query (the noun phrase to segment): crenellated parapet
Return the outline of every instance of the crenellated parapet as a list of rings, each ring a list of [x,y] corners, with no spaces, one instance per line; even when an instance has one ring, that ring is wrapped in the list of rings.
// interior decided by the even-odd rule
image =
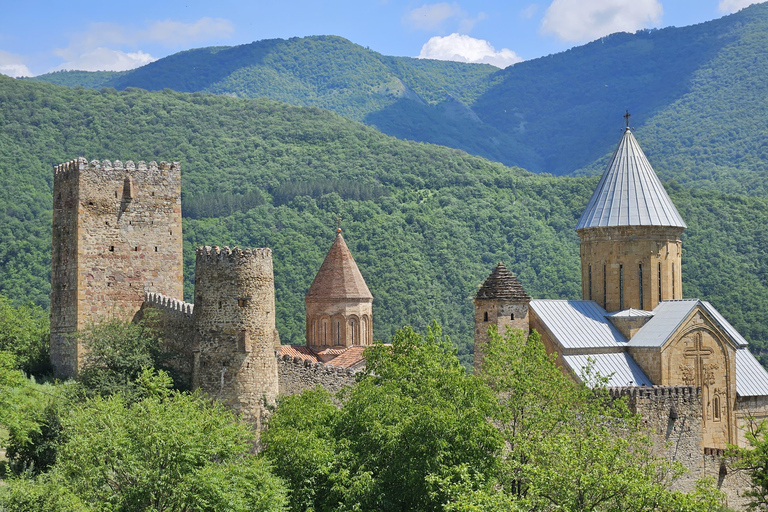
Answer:
[[[196,248],[196,253],[198,260],[210,262],[227,261],[234,262],[241,258],[267,259],[271,260],[272,252],[270,248],[250,248],[242,249],[238,247],[231,248],[227,246],[220,247],[218,246],[202,246]]]
[[[361,370],[354,369],[316,361],[310,358],[304,358],[287,354],[282,355],[276,351],[275,356],[278,369],[279,389],[281,395],[289,395],[298,394],[306,390],[314,389],[319,385],[329,392],[335,393],[346,387],[354,385],[356,381],[356,376]]]
[[[153,161],[148,162],[142,161],[135,163],[131,160],[124,162],[117,160],[111,161],[107,159],[100,161],[95,159],[90,161],[83,157],[82,157],[54,166],[54,175],[59,175],[71,172],[77,170],[102,171],[146,171],[154,172],[159,171],[180,171],[180,163],[163,161],[159,162]]]
[[[160,293],[148,292],[145,295],[145,305],[150,306],[154,308],[165,312],[169,314],[191,319],[194,311],[194,304],[185,302],[181,300]]]
[[[688,396],[700,398],[701,392],[700,388],[693,386],[626,386],[624,387],[609,387],[607,389],[611,397],[615,399],[622,397],[643,398],[652,398],[657,397],[661,398],[672,397],[683,397]]]

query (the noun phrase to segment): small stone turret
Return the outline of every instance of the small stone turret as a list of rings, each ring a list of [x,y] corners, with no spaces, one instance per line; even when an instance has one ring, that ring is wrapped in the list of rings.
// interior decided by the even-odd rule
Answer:
[[[372,305],[373,297],[346,244],[339,227],[336,238],[318,272],[305,298],[307,312],[306,323],[307,346],[318,351],[335,347],[342,348],[354,346],[366,346],[372,344]]]
[[[268,404],[274,404],[278,391],[277,364],[273,353],[276,343],[274,281],[271,249],[242,249],[237,248],[199,247],[197,251],[194,314],[194,335],[195,353],[193,367],[193,386],[220,400],[260,428]]]
[[[484,346],[489,339],[488,330],[491,325],[496,325],[498,333],[503,336],[507,329],[520,329],[527,333],[529,329],[529,304],[531,299],[515,276],[500,262],[482,285],[474,300],[475,308],[474,370],[479,372],[484,356]]]

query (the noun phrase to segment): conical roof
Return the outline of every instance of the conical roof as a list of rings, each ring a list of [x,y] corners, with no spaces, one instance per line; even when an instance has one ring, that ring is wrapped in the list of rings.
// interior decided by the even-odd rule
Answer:
[[[476,295],[475,299],[501,299],[523,301],[530,301],[531,297],[525,292],[521,284],[513,273],[512,273],[500,262],[488,277],[483,284]]]
[[[665,190],[629,128],[628,127],[577,225],[576,230],[587,228],[617,226],[644,226],[687,227]]]
[[[339,230],[337,236],[306,295],[306,299],[330,300],[349,299],[374,299],[367,286]]]

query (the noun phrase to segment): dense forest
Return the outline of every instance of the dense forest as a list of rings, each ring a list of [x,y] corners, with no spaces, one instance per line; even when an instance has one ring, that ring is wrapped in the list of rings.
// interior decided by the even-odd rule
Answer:
[[[614,34],[564,52],[528,61],[500,70],[491,66],[384,56],[335,36],[322,36],[262,41],[235,47],[204,48],[178,53],[132,71],[111,75],[107,73],[59,72],[35,78],[72,86],[161,89],[268,98],[300,105],[326,108],[400,138],[444,145],[532,171],[559,175],[600,173],[612,151],[614,142],[608,134],[618,131],[625,108],[633,114],[632,124],[661,177],[692,187],[755,195],[768,194],[768,176],[765,171],[768,132],[764,120],[768,115],[766,72],[768,68],[768,4],[758,4],[717,20],[687,27]]]
[[[325,110],[295,107],[283,103],[192,93],[77,89],[0,77],[0,269],[0,293],[19,305],[29,301],[44,307],[49,305],[52,166],[81,155],[89,159],[181,161],[184,222],[185,293],[192,298],[195,245],[270,246],[274,252],[278,326],[283,342],[301,343],[304,336],[304,295],[333,239],[337,216],[341,215],[345,238],[374,296],[374,337],[387,340],[403,324],[423,328],[435,318],[458,347],[461,360],[469,363],[472,340],[472,297],[499,260],[516,273],[531,296],[543,298],[576,298],[580,297],[578,246],[574,226],[596,184],[596,178],[555,178],[497,164],[453,149],[399,140]],[[764,228],[768,221],[768,200],[688,189],[672,183],[668,190],[690,228],[684,234],[684,294],[709,300],[761,351],[768,341],[768,242]],[[610,131],[604,137],[616,145],[621,134]]]

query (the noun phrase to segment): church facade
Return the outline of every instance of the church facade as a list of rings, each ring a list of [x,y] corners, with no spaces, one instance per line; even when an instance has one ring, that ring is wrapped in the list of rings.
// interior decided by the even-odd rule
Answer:
[[[577,380],[584,380],[587,366],[608,379],[608,385],[627,394],[690,389],[699,397],[699,453],[720,453],[729,444],[746,445],[744,430],[750,421],[768,419],[768,374],[748,349],[748,343],[710,302],[682,298],[681,235],[687,227],[628,127],[575,229],[580,238],[582,300],[546,300],[529,298],[514,275],[501,264],[490,274],[475,298],[475,369],[481,364],[489,324],[496,324],[500,331],[512,327],[536,330],[565,373]]]

